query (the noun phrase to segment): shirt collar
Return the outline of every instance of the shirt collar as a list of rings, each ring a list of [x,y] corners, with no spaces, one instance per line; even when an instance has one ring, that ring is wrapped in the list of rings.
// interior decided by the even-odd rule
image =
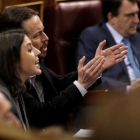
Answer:
[[[108,23],[106,23],[106,25],[108,29],[113,37],[116,43],[117,44],[121,43],[124,37],[119,33]]]
[[[29,80],[31,84],[32,82],[33,86],[35,84],[35,80],[36,76],[34,75],[35,76],[30,76]]]

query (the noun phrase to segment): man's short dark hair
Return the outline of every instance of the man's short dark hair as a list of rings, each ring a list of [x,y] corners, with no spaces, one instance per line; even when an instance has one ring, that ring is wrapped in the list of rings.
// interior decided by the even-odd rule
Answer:
[[[111,12],[113,16],[117,16],[119,14],[119,10],[122,4],[122,1],[124,0],[102,0],[102,15],[105,22],[109,21],[108,20],[107,15],[110,11]],[[136,3],[138,1],[136,0],[127,0],[133,3]]]
[[[27,7],[22,7],[15,6],[8,8],[4,10],[3,11],[0,15],[0,32],[5,31],[10,29],[21,28],[22,28],[22,22],[27,20],[31,18],[31,17],[40,14],[36,11],[34,11],[34,10]]]

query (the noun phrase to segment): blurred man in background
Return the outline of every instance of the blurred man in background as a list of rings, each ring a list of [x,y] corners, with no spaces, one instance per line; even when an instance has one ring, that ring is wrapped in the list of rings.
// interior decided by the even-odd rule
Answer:
[[[109,89],[110,91],[123,92],[123,93],[135,90],[135,89],[140,88],[140,83],[138,79],[140,78],[140,33],[137,32],[137,28],[139,21],[138,12],[139,14],[139,9],[137,4],[137,0],[102,0],[102,14],[104,21],[103,23],[98,24],[98,25],[86,28],[81,34],[76,55],[77,60],[76,60],[78,64],[79,59],[84,55],[86,56],[86,63],[90,61],[94,55],[96,51],[98,43],[103,40],[106,39],[106,43],[104,47],[105,49],[108,48],[114,44],[117,44],[123,42],[125,46],[126,44],[128,47],[128,53],[126,59],[120,63],[117,64],[107,69],[103,72],[102,77],[103,82],[102,87],[105,88]]]

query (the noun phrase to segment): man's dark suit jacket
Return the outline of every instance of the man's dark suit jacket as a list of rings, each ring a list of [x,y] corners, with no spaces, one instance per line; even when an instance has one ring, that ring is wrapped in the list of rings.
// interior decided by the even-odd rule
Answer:
[[[23,95],[24,100],[27,113],[28,121],[29,119],[29,124],[36,127],[45,127],[49,125],[58,124],[64,124],[65,118],[67,113],[69,113],[80,106],[83,102],[83,98],[81,94],[75,85],[73,84],[74,80],[77,80],[78,78],[77,72],[74,72],[69,74],[65,76],[61,76],[57,75],[49,69],[45,67],[43,63],[40,63],[42,73],[40,77],[43,87],[45,102],[40,102],[39,98],[35,90],[32,85],[28,86],[27,84],[27,90]],[[98,80],[99,81],[93,85],[95,85],[100,83],[102,81]]]
[[[78,47],[76,54],[76,63],[78,64],[79,59],[84,55],[86,56],[86,63],[94,57],[96,50],[98,46],[101,41],[106,40],[106,44],[103,49],[105,49],[112,46],[116,44],[115,41],[112,36],[105,24],[106,23],[101,23],[95,26],[89,27],[82,31],[81,35],[79,40]],[[126,88],[127,85],[130,84],[130,80],[128,74],[127,68],[124,62],[124,61],[121,62],[104,71],[102,77],[102,86],[103,88],[107,88],[112,91],[113,90],[114,92],[114,90],[118,92],[121,91],[121,92],[125,92]],[[137,32],[136,34],[130,37],[130,40],[134,54],[136,57],[140,65],[140,34]]]

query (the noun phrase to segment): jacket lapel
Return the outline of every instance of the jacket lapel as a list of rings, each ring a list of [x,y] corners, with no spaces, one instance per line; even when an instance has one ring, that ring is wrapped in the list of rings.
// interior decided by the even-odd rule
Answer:
[[[136,57],[139,64],[140,67],[140,45],[138,41],[136,41],[140,39],[136,37],[138,35],[135,35],[131,37],[130,40],[132,48],[134,52],[135,57]]]
[[[40,65],[42,72],[41,76],[41,80],[43,87],[45,101],[46,99],[47,101],[52,99],[54,96],[58,95],[58,93],[53,84],[53,80],[49,73],[48,68],[42,63],[40,63]]]
[[[40,100],[36,91],[32,84],[28,83],[26,83],[26,90],[27,90],[29,94],[33,95],[33,97],[35,97],[39,102]]]

